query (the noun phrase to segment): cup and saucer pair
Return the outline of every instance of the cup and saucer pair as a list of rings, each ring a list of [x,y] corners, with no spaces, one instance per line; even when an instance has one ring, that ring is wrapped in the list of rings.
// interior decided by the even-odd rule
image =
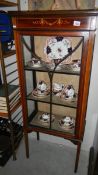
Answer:
[[[72,130],[75,126],[75,122],[74,118],[73,118],[70,116],[65,116],[59,121],[59,125],[62,129],[67,130]]]
[[[62,93],[64,86],[64,84],[57,83],[53,83],[53,94],[60,97]]]
[[[50,114],[46,112],[44,113],[43,114],[39,116],[39,119],[42,124],[49,124],[50,120]],[[51,122],[53,122],[55,118],[54,115],[52,115]]]
[[[75,96],[75,91],[73,85],[69,85],[65,86],[64,84],[57,83],[53,83],[53,94],[60,97],[61,99],[66,100],[72,100],[76,95]]]
[[[41,61],[38,59],[33,57],[27,64],[30,68],[31,67],[38,68],[42,66]]]
[[[42,80],[37,83],[37,87],[32,91],[32,94],[36,97],[44,97],[48,95],[49,95],[50,92],[47,84],[45,81]]]
[[[72,62],[71,66],[74,72],[75,71],[80,71],[81,65],[81,60],[79,59],[74,59],[76,60],[72,60]]]
[[[62,98],[60,99],[67,100],[71,100],[77,97],[76,96],[75,90],[73,86],[74,85],[68,85],[64,87],[62,91],[62,93],[60,97]]]

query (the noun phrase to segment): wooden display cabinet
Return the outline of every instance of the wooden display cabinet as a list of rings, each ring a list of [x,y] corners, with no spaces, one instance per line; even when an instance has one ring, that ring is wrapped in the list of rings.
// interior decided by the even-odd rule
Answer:
[[[48,134],[64,138],[69,140],[74,143],[77,147],[77,151],[75,165],[75,172],[77,171],[80,152],[81,145],[83,138],[85,127],[87,103],[89,89],[90,77],[94,44],[95,35],[96,27],[96,17],[98,14],[97,10],[83,10],[77,11],[49,11],[17,12],[9,12],[12,17],[13,21],[14,32],[16,47],[17,58],[20,81],[21,86],[22,106],[23,113],[24,129],[26,149],[26,154],[28,158],[29,156],[28,133],[33,132],[33,131],[37,132],[37,139],[39,139],[39,132]]]

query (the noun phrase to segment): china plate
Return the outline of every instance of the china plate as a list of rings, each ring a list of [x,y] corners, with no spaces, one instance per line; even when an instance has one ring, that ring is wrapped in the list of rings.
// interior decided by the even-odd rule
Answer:
[[[60,36],[56,36],[54,37],[50,37],[46,40],[46,44],[44,48],[44,52],[48,59],[51,60],[55,60],[64,58],[64,56],[66,56],[69,52],[69,51],[71,48],[71,42],[68,38]]]

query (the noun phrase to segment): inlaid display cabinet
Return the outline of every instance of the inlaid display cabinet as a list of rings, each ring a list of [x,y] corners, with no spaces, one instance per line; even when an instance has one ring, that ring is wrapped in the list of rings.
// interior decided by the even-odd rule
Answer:
[[[18,66],[21,88],[22,107],[23,113],[24,129],[26,152],[27,157],[29,157],[28,133],[35,131],[37,134],[37,139],[39,139],[39,132],[44,133],[56,136],[61,137],[70,141],[77,146],[77,149],[75,165],[75,172],[77,171],[80,152],[81,144],[83,139],[86,121],[86,113],[88,96],[93,52],[95,35],[96,27],[96,20],[98,13],[96,10],[75,10],[73,11],[49,11],[15,12],[9,12],[13,20],[13,24],[15,40],[17,57]]]

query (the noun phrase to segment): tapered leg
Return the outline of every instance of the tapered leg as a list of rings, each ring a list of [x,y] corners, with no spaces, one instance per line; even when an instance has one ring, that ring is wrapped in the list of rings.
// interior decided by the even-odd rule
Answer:
[[[29,158],[29,145],[28,138],[28,134],[25,130],[24,134],[25,144],[26,153],[26,157]]]
[[[79,142],[77,146],[77,151],[76,156],[75,167],[74,172],[76,173],[77,172],[79,160],[81,147],[81,142]]]
[[[40,140],[40,136],[38,131],[37,134],[37,140]]]
[[[15,148],[14,137],[13,135],[13,139],[11,136],[11,140],[12,150],[13,156],[13,160],[16,160],[16,155]]]

